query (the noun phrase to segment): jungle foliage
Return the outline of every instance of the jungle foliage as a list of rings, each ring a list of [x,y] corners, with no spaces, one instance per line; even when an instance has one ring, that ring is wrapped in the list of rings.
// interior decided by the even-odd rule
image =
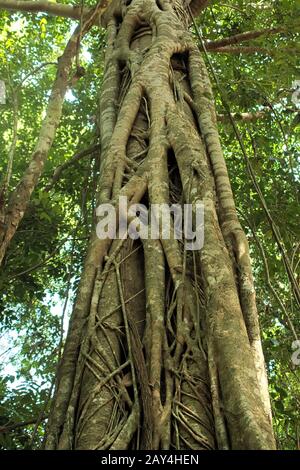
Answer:
[[[300,6],[291,0],[248,1],[244,0],[231,0],[225,3],[212,1],[197,21],[208,49],[207,53],[219,119],[219,130],[240,219],[249,240],[256,288],[277,444],[279,449],[300,449],[300,365],[292,361],[293,347],[300,331],[299,315],[300,311],[282,254],[274,237],[275,226],[298,285],[300,280],[299,147],[300,100],[295,89],[299,71],[297,64]],[[86,73],[67,91],[60,125],[41,178],[33,194],[28,208],[5,257],[0,275],[0,368],[0,449],[39,448],[43,439],[58,360],[61,354],[71,307],[79,281],[88,239],[93,226],[99,157],[97,150],[99,131],[97,119],[106,45],[105,29],[95,27],[82,39],[79,60]],[[1,9],[0,14],[0,78],[6,85],[6,104],[0,104],[0,181],[7,173],[9,159],[13,155],[12,171],[9,183],[9,192],[13,190],[23,174],[35,145],[56,71],[56,65],[75,26],[73,20],[43,14],[14,12]],[[265,34],[225,49],[210,49],[209,43],[242,33],[281,27],[279,32]],[[245,159],[231,122],[226,113],[230,107],[248,155]],[[84,0],[84,6],[94,5],[93,0]],[[81,159],[79,153],[92,147]],[[195,42],[200,42],[192,25]],[[54,176],[63,165],[59,178]],[[64,165],[77,155],[71,165]],[[77,4],[66,0],[59,3]],[[258,185],[264,198],[258,192]]]

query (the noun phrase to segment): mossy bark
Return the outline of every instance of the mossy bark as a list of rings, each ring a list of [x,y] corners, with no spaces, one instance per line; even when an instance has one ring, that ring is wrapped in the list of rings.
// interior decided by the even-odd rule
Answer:
[[[174,238],[133,242],[129,240],[100,240],[92,234],[57,380],[45,447],[51,449],[273,449],[274,445],[270,408],[247,241],[238,220],[228,175],[218,135],[212,90],[205,65],[188,29],[190,20],[184,0],[144,0],[120,1],[114,0],[103,17],[108,34],[106,65],[100,103],[101,163],[97,202],[117,204],[119,195],[127,196],[130,204],[141,201],[149,207],[153,204],[190,203],[205,202],[205,238],[203,250],[187,253],[184,244]]]

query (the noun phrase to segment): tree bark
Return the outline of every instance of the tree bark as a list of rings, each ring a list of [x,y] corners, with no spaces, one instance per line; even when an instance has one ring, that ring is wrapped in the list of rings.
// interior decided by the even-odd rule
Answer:
[[[202,250],[191,253],[176,238],[164,239],[162,229],[159,240],[101,240],[92,234],[58,375],[45,444],[46,449],[271,449],[275,446],[272,428],[270,406],[247,240],[238,220],[229,179],[218,135],[212,90],[205,64],[188,30],[190,21],[184,0],[133,0],[129,2],[114,0],[103,17],[108,36],[105,70],[100,103],[101,165],[98,186],[98,204],[111,202],[121,211],[117,201],[120,195],[128,197],[129,204],[141,201],[148,207],[154,204],[191,203],[194,209],[197,202],[203,201],[205,209],[205,238]]]

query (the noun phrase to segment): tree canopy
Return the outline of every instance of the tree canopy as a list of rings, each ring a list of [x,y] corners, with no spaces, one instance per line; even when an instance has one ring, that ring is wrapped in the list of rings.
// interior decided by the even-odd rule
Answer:
[[[265,357],[267,364],[277,446],[282,449],[300,449],[299,407],[300,403],[300,346],[299,295],[300,277],[299,162],[300,85],[297,63],[300,9],[292,0],[247,1],[231,0],[225,3],[211,1],[190,27],[209,67],[214,87],[221,138],[240,219],[250,243]],[[61,121],[41,178],[31,198],[29,206],[5,256],[0,276],[0,449],[39,448],[43,438],[50,398],[53,391],[56,365],[62,351],[70,310],[78,284],[88,239],[93,225],[99,154],[98,100],[103,76],[107,32],[96,23],[82,39],[77,52],[76,63],[66,95]],[[60,57],[81,16],[80,12],[96,5],[93,0],[74,1],[64,0],[60,4],[76,7],[71,15],[57,16],[46,11],[27,11],[9,10],[0,1],[0,82],[4,91],[0,97],[0,189],[0,209],[18,183],[28,165],[37,140]],[[76,76],[79,67],[83,76]]]

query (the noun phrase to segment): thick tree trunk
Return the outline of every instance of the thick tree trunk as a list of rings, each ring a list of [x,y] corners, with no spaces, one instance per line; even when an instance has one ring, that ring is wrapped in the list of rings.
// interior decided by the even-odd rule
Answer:
[[[190,20],[184,0],[114,0],[104,16],[109,38],[100,107],[101,145],[101,162],[98,203],[117,202],[120,195],[127,197],[130,204],[141,201],[146,205],[158,204],[205,202],[205,237],[203,250],[186,252],[185,245],[174,239],[133,241],[129,240],[101,240],[92,235],[59,371],[45,447],[52,449],[273,449],[274,445],[270,408],[247,241],[238,220],[226,167],[218,136],[212,91],[205,64],[188,30]],[[201,2],[195,1],[191,3],[194,10]]]

